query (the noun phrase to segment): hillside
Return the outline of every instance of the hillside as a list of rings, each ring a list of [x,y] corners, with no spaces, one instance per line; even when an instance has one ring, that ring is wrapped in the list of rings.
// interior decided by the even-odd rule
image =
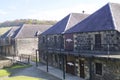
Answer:
[[[10,21],[6,21],[2,23],[0,23],[0,27],[4,27],[13,26],[22,26],[24,24],[41,24],[52,25],[56,23],[58,21],[51,21],[43,20],[29,19],[20,19],[18,20]]]
[[[12,28],[10,27],[4,27],[0,28],[0,35],[4,34],[4,33],[10,29]]]

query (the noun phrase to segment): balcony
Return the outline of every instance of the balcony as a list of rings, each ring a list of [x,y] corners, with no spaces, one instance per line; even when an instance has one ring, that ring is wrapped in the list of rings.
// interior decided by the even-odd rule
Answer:
[[[102,54],[109,54],[107,53],[112,54],[120,54],[120,45],[118,44],[103,44],[95,45],[91,44],[93,45],[87,44],[81,44],[79,45],[78,45],[74,48],[74,52],[83,53],[91,53],[95,54],[93,53]]]
[[[0,41],[0,46],[12,45],[11,44],[11,42],[12,40],[8,38],[1,38]]]
[[[42,44],[42,49],[44,49],[44,51],[47,51],[51,53],[59,53],[70,54],[74,54],[78,55],[83,54],[97,54],[104,55],[108,54],[106,55],[111,54],[109,55],[116,54],[120,54],[120,44],[101,44],[97,45],[91,44],[78,44],[80,45],[76,45],[76,48],[75,46],[73,51],[66,50],[66,49],[62,47],[62,49],[59,45],[59,47],[53,46],[55,45],[49,46],[51,45],[47,46],[45,45],[43,46]]]

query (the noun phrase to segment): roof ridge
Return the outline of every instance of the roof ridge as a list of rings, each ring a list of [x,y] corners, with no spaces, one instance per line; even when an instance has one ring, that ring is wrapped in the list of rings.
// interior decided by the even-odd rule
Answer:
[[[28,27],[31,26],[50,26],[48,25],[52,26],[52,24],[25,24],[23,25]]]
[[[116,4],[120,5],[120,3],[113,2],[109,2],[106,4]]]
[[[20,27],[20,29],[15,37],[16,39],[22,30],[24,26],[24,25]]]
[[[81,14],[86,15],[90,15],[87,13],[79,13],[75,12],[77,13],[74,12],[69,14],[79,14],[83,15]]]
[[[63,33],[67,30],[70,20],[72,16],[72,13],[70,13],[69,16],[69,18],[66,25],[65,29]]]
[[[9,31],[9,33],[5,36],[9,36],[10,33],[13,28],[13,26]]]
[[[113,24],[115,27],[116,30],[116,25],[115,20],[112,9],[111,4],[113,4],[109,2],[108,4],[110,11],[112,19]]]

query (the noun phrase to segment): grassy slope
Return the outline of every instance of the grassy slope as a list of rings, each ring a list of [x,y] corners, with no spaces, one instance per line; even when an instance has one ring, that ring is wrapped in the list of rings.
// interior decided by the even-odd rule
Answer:
[[[4,34],[4,33],[10,29],[12,27],[2,27],[4,28],[0,28],[0,35]]]
[[[25,68],[32,66],[30,65],[24,65],[18,64],[14,64],[14,65],[8,68],[2,69],[0,71],[0,77],[6,76],[10,76],[8,75],[12,74],[8,71],[12,69]]]
[[[3,80],[46,80],[44,79],[40,78],[42,79],[38,78],[31,77],[25,76],[15,76],[17,77],[13,77],[6,79]]]
[[[23,65],[19,64],[15,64],[9,68],[7,68],[0,70],[0,74],[1,76],[0,77],[6,76],[10,75],[10,72],[7,72],[11,69],[15,69],[22,68],[30,67],[32,65]],[[46,80],[42,78],[37,78],[25,76],[14,76],[16,77],[12,77],[4,79],[2,80]]]
[[[25,65],[19,64],[15,64],[8,69],[12,69],[23,68],[31,67],[33,65]]]

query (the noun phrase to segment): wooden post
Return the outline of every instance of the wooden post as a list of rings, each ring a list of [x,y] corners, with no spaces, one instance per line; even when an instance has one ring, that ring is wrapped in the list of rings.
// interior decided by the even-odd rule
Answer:
[[[89,60],[89,73],[90,77],[89,80],[92,80],[92,76],[93,72],[92,67],[92,61],[94,57],[90,57]]]
[[[38,59],[37,56],[38,58],[37,51],[39,50],[36,50],[36,67],[38,67]]]
[[[30,64],[30,55],[28,55],[28,64]]]
[[[48,51],[47,54],[47,72],[49,72],[48,69]]]
[[[63,53],[63,79],[65,80],[65,57]]]

